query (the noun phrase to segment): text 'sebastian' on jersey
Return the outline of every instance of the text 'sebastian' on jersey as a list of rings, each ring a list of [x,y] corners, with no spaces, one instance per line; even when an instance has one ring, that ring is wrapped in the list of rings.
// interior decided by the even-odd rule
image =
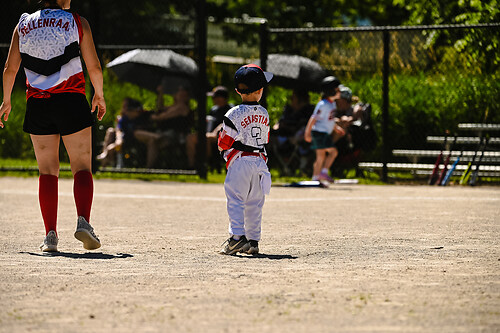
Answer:
[[[229,110],[224,117],[223,128],[219,137],[219,145],[224,151],[224,157],[227,162],[227,166],[231,165],[231,160],[245,153],[252,153],[260,156],[267,160],[267,154],[264,146],[269,142],[270,125],[269,120],[269,116],[267,110],[256,102],[251,102],[239,105]]]

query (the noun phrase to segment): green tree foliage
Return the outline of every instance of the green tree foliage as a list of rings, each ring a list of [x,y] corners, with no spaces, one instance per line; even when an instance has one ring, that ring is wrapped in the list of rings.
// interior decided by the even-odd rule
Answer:
[[[410,14],[405,24],[421,25],[442,24],[457,24],[461,23],[468,24],[500,22],[500,12],[499,5],[497,0],[465,0],[451,1],[429,0],[424,1],[404,0],[393,0],[394,4],[403,7]]]
[[[459,24],[500,23],[500,9],[498,0],[470,0],[448,1],[432,0],[424,1],[402,0],[394,0],[394,4],[405,8],[410,14],[404,24],[411,25]],[[470,29],[463,32],[461,38],[451,40],[447,31],[437,31],[428,35],[428,45],[433,47],[442,46],[449,46],[458,51],[469,49],[467,59],[460,59],[467,67],[488,73],[497,73],[500,67],[500,53],[498,52],[500,41],[500,35],[499,30],[497,27],[494,34],[487,30]]]
[[[365,24],[369,23],[377,25],[400,25],[409,15],[402,6],[393,4],[391,0],[343,0],[339,1],[319,0],[239,0],[235,1],[207,0],[208,6],[208,13],[215,22],[221,23],[230,18],[240,18],[230,22],[255,23],[260,23],[259,17],[266,19],[270,28],[298,28],[356,26],[361,23]],[[259,45],[258,26],[230,24],[224,27],[225,36],[238,41],[242,46],[249,45]],[[295,47],[304,50],[319,43],[318,35],[310,35]],[[289,46],[290,40],[285,36],[280,36],[272,40],[273,46],[276,50],[285,49]]]
[[[270,27],[292,28],[315,27],[332,27],[346,25],[357,25],[360,19],[368,19],[375,25],[401,24],[408,15],[405,9],[398,4],[393,4],[393,0],[342,0],[338,1],[320,0],[239,0],[235,1],[207,0],[210,15],[219,21],[229,17],[241,17],[245,15],[267,19]]]

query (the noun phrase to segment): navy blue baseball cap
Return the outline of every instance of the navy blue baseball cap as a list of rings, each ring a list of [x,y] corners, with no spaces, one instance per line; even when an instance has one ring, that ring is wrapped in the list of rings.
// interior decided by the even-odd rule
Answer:
[[[263,71],[260,67],[254,64],[249,64],[241,67],[236,71],[234,78],[236,89],[239,93],[245,94],[249,94],[262,88],[266,86],[270,82],[273,77],[272,73]]]

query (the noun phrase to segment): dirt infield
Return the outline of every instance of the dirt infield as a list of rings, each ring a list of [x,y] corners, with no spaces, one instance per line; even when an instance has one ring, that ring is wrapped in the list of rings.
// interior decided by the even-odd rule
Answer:
[[[0,332],[7,332],[304,332],[500,332],[500,187],[459,187],[338,185],[327,189],[305,189],[273,187],[264,207],[263,238],[260,245],[262,254],[257,256],[225,256],[215,253],[227,236],[227,218],[223,185],[210,185],[155,182],[96,180],[92,222],[103,243],[102,249],[86,252],[73,236],[76,220],[71,180],[60,180],[59,219],[59,254],[43,256],[38,248],[44,235],[38,204],[36,178],[0,178],[0,305]]]

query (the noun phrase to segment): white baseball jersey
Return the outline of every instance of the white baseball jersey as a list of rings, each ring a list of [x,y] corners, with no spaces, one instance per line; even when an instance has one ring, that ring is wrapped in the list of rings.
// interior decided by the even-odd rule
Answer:
[[[335,119],[336,103],[330,101],[326,99],[322,99],[316,106],[312,116],[316,119],[316,121],[312,128],[313,131],[324,132],[330,134],[332,133],[335,123]]]
[[[60,9],[43,9],[31,14],[25,13],[21,15],[18,26],[19,40],[19,48],[27,79],[27,98],[32,97],[43,98],[55,93],[70,92],[85,93],[85,83],[80,54],[80,42],[82,35],[81,23],[79,16]]]
[[[262,208],[265,200],[265,194],[269,193],[271,185],[271,177],[266,162],[267,158],[264,144],[269,143],[269,116],[267,110],[256,102],[243,104],[230,109],[225,115],[223,125],[218,144],[224,152],[228,170],[224,185],[227,199],[227,207],[229,218],[229,235],[245,235],[247,239],[259,241],[261,237]]]
[[[219,139],[219,146],[224,152],[224,157],[227,162],[227,168],[231,165],[232,161],[243,153],[253,153],[260,154],[262,158],[267,159],[267,154],[264,145],[268,143],[270,130],[269,121],[269,116],[267,110],[256,102],[243,104],[234,107],[227,112],[224,118],[222,130]]]

